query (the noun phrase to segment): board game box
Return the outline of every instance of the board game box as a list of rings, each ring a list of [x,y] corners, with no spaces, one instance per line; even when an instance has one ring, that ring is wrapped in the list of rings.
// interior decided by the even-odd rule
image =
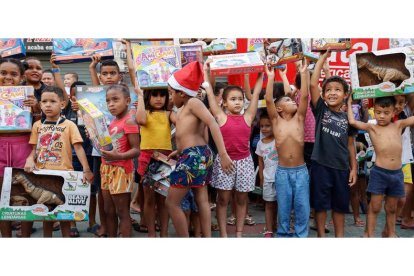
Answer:
[[[182,67],[183,67],[189,63],[195,61],[203,62],[203,53],[201,45],[181,45],[180,47],[181,59]]]
[[[27,132],[31,132],[32,126],[32,116],[30,107],[24,106],[23,101],[30,95],[34,95],[34,88],[31,86],[2,86],[0,89],[0,133]]]
[[[213,60],[210,64],[211,76],[221,76],[237,74],[255,73],[264,71],[264,64],[260,57],[259,52],[251,52],[247,53],[243,53],[226,55],[208,56],[210,57],[208,58]]]
[[[7,38],[0,38],[0,57],[5,58],[18,58],[25,57],[26,53],[26,50],[25,45],[23,39]]]

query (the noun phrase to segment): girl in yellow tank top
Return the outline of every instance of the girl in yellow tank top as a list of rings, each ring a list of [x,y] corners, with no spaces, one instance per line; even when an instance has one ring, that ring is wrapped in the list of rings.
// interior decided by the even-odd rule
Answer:
[[[140,100],[138,102],[136,117],[137,122],[140,126],[141,141],[140,146],[141,151],[138,161],[138,174],[141,176],[140,185],[143,185],[144,195],[144,208],[141,208],[147,225],[149,237],[156,237],[155,222],[156,215],[155,210],[155,204],[157,204],[157,209],[159,213],[160,223],[160,236],[164,237],[168,236],[168,221],[169,219],[168,212],[165,206],[165,197],[160,194],[155,192],[154,188],[157,184],[151,177],[157,170],[162,163],[151,158],[154,151],[158,151],[166,155],[170,154],[172,150],[171,135],[171,123],[175,124],[175,114],[167,110],[168,104],[168,92],[166,89],[154,90],[148,90],[144,93],[137,85],[136,91]]]

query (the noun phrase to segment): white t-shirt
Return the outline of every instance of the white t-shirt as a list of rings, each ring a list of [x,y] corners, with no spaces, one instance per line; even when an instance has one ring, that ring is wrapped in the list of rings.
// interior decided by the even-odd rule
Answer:
[[[275,147],[275,140],[272,140],[272,141],[268,143],[263,143],[261,139],[257,145],[256,151],[255,152],[257,155],[262,157],[264,162],[264,171],[263,169],[264,182],[274,182],[275,180],[275,175],[278,163],[278,155],[277,151]]]

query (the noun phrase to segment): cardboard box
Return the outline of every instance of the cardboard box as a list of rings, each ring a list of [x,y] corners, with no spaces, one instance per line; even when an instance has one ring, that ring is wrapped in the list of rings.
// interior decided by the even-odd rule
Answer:
[[[414,47],[407,47],[403,48],[397,48],[365,53],[354,53],[350,55],[350,65],[351,81],[354,99],[373,98],[412,93],[414,92]]]
[[[213,40],[208,44],[203,45],[203,53],[206,55],[210,54],[213,52],[216,54],[226,54],[235,53],[237,50],[237,43],[236,38],[218,38]]]
[[[394,48],[409,47],[414,45],[414,38],[390,38],[390,48]]]
[[[326,51],[329,47],[331,51],[345,51],[351,49],[351,38],[312,38],[311,41],[311,50],[317,52],[322,51]]]
[[[262,60],[265,61],[265,55],[266,57],[264,46],[264,39],[262,38],[248,38],[247,41],[247,52],[258,52]]]
[[[25,45],[23,39],[4,38],[0,38],[0,56],[3,58],[18,58],[25,57],[26,55],[26,50]]]
[[[30,132],[32,128],[32,116],[30,107],[24,106],[23,101],[30,95],[34,95],[34,88],[31,86],[2,86],[0,89],[0,133]]]
[[[273,40],[269,38],[269,43],[265,43],[266,60],[269,65],[276,66],[282,64],[293,62],[303,59],[303,52],[301,39],[293,38],[285,39],[278,40],[271,42]]]
[[[94,148],[95,148],[99,153],[101,149],[106,150],[112,150],[112,140],[108,128],[108,123],[105,118],[104,114],[87,98],[83,98],[78,101],[83,120],[88,133],[90,139]]]
[[[77,100],[86,98],[93,104],[103,113],[108,126],[114,117],[109,111],[106,102],[106,90],[109,86],[76,86],[76,96]],[[131,102],[129,108],[130,109],[136,108],[132,104],[138,100],[138,96],[134,91],[133,87],[129,87]],[[78,125],[84,125],[83,120],[79,116]]]
[[[176,165],[176,161],[171,159],[167,161],[167,156],[157,151],[154,151],[152,158],[153,158],[164,163],[158,168],[157,173],[152,176],[153,180],[157,181],[159,185],[155,186],[155,191],[159,193],[164,196],[167,196],[170,185],[169,176],[173,170],[174,170]]]
[[[213,60],[210,64],[211,74],[213,76],[221,76],[237,74],[256,73],[264,71],[264,64],[260,57],[259,53],[255,52],[251,52],[247,53],[243,53],[226,55],[208,56],[210,57],[208,58]]]
[[[132,48],[135,70],[138,81],[141,88],[165,88],[169,85],[167,82],[169,78],[176,70],[181,69],[181,63],[180,46],[142,46],[132,42]]]
[[[35,221],[55,220],[70,221],[87,221],[89,217],[90,184],[86,183],[82,183],[83,172],[54,170],[38,170],[33,173],[27,173],[20,169],[6,167],[1,190],[0,207],[0,220]]]
[[[53,51],[56,55],[56,63],[69,63],[90,62],[93,55],[98,54],[100,55],[102,60],[109,59],[113,59],[114,55],[112,43],[112,39],[104,39],[82,38],[61,38],[57,39],[53,39]]]
[[[309,38],[301,38],[302,44],[302,48],[304,57],[307,59],[309,65],[311,63],[316,63],[319,58],[320,54],[321,53],[316,52],[312,52],[311,45],[311,39]]]
[[[194,61],[198,61],[202,63],[203,63],[203,55],[202,46],[200,45],[181,45],[180,47],[181,59],[182,67],[183,67],[189,63]]]

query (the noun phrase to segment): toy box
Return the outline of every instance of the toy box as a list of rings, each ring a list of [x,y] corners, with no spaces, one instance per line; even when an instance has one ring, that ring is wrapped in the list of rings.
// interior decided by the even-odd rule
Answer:
[[[109,124],[114,118],[112,114],[108,110],[106,102],[106,90],[108,86],[76,86],[76,97],[78,100],[81,99],[86,98],[97,107],[97,109],[103,113],[105,117],[106,122]],[[129,87],[131,102],[129,108],[131,109],[135,108],[132,104],[138,100],[137,94],[134,91],[133,87]],[[84,125],[82,118],[79,118],[78,125]]]
[[[78,101],[83,120],[89,136],[93,146],[99,153],[101,149],[108,150],[112,150],[112,140],[108,130],[108,125],[104,115],[88,98],[83,98]]]
[[[217,55],[218,54],[228,54],[237,52],[237,43],[236,38],[180,38],[179,41],[181,45],[201,45],[203,50],[204,56],[206,56],[213,53]]]
[[[164,196],[167,196],[170,185],[169,176],[173,170],[174,170],[176,165],[176,161],[171,159],[167,161],[167,156],[157,151],[154,151],[152,158],[153,158],[164,163],[158,168],[157,173],[152,175],[153,180],[157,181],[159,185],[157,185],[155,191],[159,193]]]
[[[291,38],[287,39],[266,39],[265,44],[266,60],[269,65],[275,66],[287,63],[294,62],[303,58],[303,52],[301,39],[295,38]]]
[[[181,45],[180,47],[181,59],[182,67],[183,67],[189,63],[195,61],[203,62],[203,54],[201,45]]]
[[[262,38],[248,38],[247,41],[247,52],[258,52],[260,57],[263,60],[261,61],[265,61],[265,56],[264,43],[264,39]]]
[[[351,81],[354,99],[371,98],[389,96],[412,93],[414,92],[414,45],[413,47],[397,48],[365,53],[354,53],[350,55],[350,67]]]
[[[208,58],[213,60],[210,64],[211,74],[213,76],[222,76],[236,74],[241,74],[263,72],[264,70],[264,64],[260,57],[259,53],[255,52],[251,52],[247,53],[243,53],[226,55],[210,56]]]
[[[302,44],[302,48],[304,57],[307,59],[309,65],[311,63],[316,63],[319,58],[320,54],[321,53],[316,52],[312,52],[311,47],[311,39],[309,38],[301,38]]]
[[[121,39],[115,39],[112,41],[112,45],[114,54],[114,59],[117,63],[121,72],[128,72],[127,60],[126,45],[122,43]]]
[[[60,39],[53,39],[53,51],[56,55],[56,63],[77,63],[81,62],[90,61],[93,55],[98,54],[100,55],[102,60],[107,59],[113,59],[114,55],[112,43],[112,39],[104,39],[82,38],[62,38]]]
[[[9,58],[18,58],[25,57],[26,53],[26,50],[24,42],[22,39],[2,38],[0,38],[0,57],[4,58],[8,57]]]
[[[0,89],[0,133],[25,132],[31,132],[32,126],[32,116],[30,107],[24,106],[23,101],[30,95],[34,95],[34,90],[32,86],[2,86]]]
[[[311,41],[311,50],[317,52],[322,51],[326,51],[329,47],[331,51],[345,51],[351,49],[351,38],[312,38]]]
[[[136,73],[139,84],[142,88],[166,88],[168,79],[176,70],[181,69],[181,65],[180,46],[142,46],[132,42],[132,49]]]
[[[414,38],[390,38],[390,48],[398,48],[405,47],[414,46]]]
[[[32,173],[27,173],[21,169],[6,167],[1,190],[0,207],[0,220],[35,221],[53,220],[86,221],[89,219],[90,183],[82,183],[83,172],[54,170],[36,170]]]

